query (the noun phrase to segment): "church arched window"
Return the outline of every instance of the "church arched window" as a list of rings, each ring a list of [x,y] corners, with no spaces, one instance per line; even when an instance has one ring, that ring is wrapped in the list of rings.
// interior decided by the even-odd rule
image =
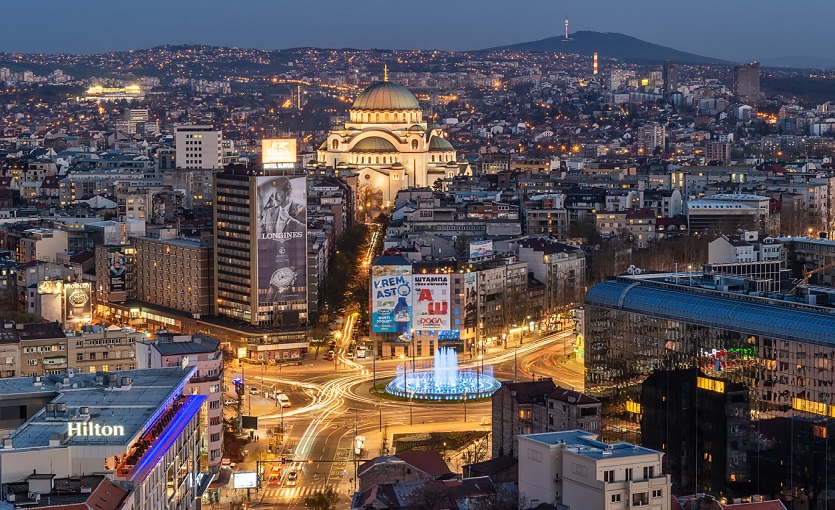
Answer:
[[[334,139],[332,142],[332,148],[334,149],[338,149],[339,147],[339,143],[338,139]]]
[[[375,164],[379,164],[380,163],[379,158],[380,157],[376,157],[375,160]]]
[[[396,113],[394,113],[394,117],[393,119],[396,124],[398,121],[398,114]]]
[[[365,163],[365,159],[364,155],[361,159],[361,164],[364,164]]]
[[[389,114],[387,113],[384,114],[385,122],[389,122]]]
[[[411,147],[413,150],[417,150],[418,148],[418,141],[415,139],[414,138],[411,142]]]
[[[379,122],[380,120],[380,116],[378,112],[376,115],[375,113],[375,122]]]
[[[435,161],[435,157],[433,154],[431,157],[431,162],[434,162]]]

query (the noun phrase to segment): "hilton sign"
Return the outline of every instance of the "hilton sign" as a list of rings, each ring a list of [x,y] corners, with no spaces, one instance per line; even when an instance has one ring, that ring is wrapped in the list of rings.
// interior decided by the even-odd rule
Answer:
[[[87,436],[100,437],[121,436],[125,435],[123,426],[111,426],[107,425],[103,426],[99,424],[76,422],[78,423],[69,423],[67,432],[68,436]]]

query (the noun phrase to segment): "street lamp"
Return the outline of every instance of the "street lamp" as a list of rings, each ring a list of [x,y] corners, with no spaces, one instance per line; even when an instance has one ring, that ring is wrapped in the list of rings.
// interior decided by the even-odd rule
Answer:
[[[413,396],[414,392],[410,390],[409,395],[409,399],[410,407],[409,405],[410,413],[410,426],[414,425],[413,424]]]

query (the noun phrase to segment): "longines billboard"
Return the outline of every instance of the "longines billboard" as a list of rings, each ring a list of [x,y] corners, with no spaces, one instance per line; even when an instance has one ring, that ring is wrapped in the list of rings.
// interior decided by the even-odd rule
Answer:
[[[307,285],[306,180],[305,176],[270,176],[256,178],[257,194],[258,222],[257,229],[258,286],[259,304],[307,300],[306,285]]]

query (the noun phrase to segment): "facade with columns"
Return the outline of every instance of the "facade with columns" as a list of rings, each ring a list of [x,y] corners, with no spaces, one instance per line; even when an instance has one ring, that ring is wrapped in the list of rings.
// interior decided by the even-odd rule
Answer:
[[[359,196],[373,196],[384,205],[393,203],[397,191],[414,186],[423,187],[432,185],[438,180],[469,172],[468,163],[458,161],[454,147],[445,139],[440,125],[427,123],[423,117],[423,112],[414,95],[404,87],[386,80],[371,85],[358,96],[349,112],[349,120],[342,129],[333,130],[317,152],[318,165],[350,171],[356,175]]]

